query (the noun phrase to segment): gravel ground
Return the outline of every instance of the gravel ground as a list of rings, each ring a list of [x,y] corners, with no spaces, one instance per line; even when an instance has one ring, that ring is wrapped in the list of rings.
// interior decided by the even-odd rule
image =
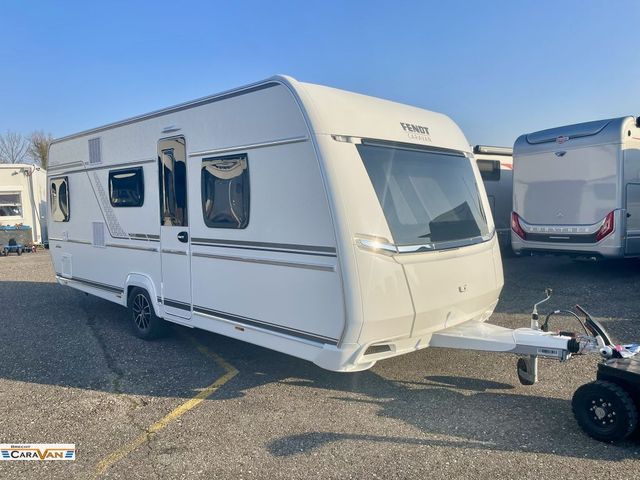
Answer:
[[[168,338],[151,343],[132,336],[123,308],[56,284],[47,252],[0,258],[0,443],[76,443],[76,462],[0,462],[0,478],[309,478],[599,478],[632,478],[640,466],[640,445],[637,440],[618,445],[600,444],[583,434],[572,418],[570,400],[575,388],[595,377],[596,358],[582,357],[565,364],[542,360],[539,384],[526,388],[517,382],[514,357],[443,349],[429,349],[378,363],[372,370],[354,374],[328,373],[307,362],[212,334],[175,327]],[[549,309],[580,303],[602,321],[618,341],[640,340],[640,263],[632,261],[600,263],[576,262],[561,258],[504,258],[506,286],[492,322],[507,327],[527,326],[531,307],[548,285],[556,291]],[[157,431],[150,427],[225,374],[225,366],[195,344],[191,337],[239,371],[206,400]],[[141,436],[146,439],[103,471],[96,470],[102,460]]]

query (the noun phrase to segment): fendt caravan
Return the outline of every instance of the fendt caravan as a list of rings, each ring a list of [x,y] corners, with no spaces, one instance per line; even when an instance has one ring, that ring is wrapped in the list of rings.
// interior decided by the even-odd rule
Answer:
[[[32,235],[31,241],[35,244],[47,243],[46,220],[46,172],[38,167],[31,164],[0,164],[0,226],[6,226],[23,225],[31,227]]]
[[[548,253],[607,258],[640,256],[640,129],[637,119],[629,117],[595,121],[556,128],[519,136],[514,147],[514,189],[512,223],[512,246],[516,253]]]
[[[500,244],[505,249],[510,246],[511,218],[513,191],[513,173],[512,148],[482,145],[476,145],[473,150],[484,184],[494,221]]]
[[[371,367],[378,360],[434,345],[435,332],[490,318],[503,284],[501,258],[487,199],[471,149],[459,127],[443,114],[278,76],[246,87],[194,101],[56,140],[50,147],[49,185],[51,202],[50,229],[51,252],[58,282],[128,307],[136,334],[146,338],[156,336],[165,320],[222,334],[303,358],[332,371],[355,371]]]

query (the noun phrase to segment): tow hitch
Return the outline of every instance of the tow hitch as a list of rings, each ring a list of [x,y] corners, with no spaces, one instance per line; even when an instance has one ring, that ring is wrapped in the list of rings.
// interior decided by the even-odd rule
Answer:
[[[634,357],[640,350],[640,345],[615,345],[604,327],[579,305],[574,306],[575,310],[555,310],[548,314],[541,324],[538,306],[550,299],[553,290],[546,288],[544,299],[533,306],[530,328],[510,329],[476,321],[468,322],[434,333],[429,346],[510,353],[521,355],[516,364],[518,379],[524,385],[534,385],[538,378],[538,357],[555,358],[561,361],[567,361],[574,355],[597,354],[604,360],[598,367],[597,380],[582,386],[575,392],[572,402],[573,413],[578,423],[589,435],[598,440],[611,442],[623,440],[636,430],[640,405],[640,359]],[[576,319],[581,327],[581,332],[557,331],[549,332],[549,321],[555,315],[567,315]]]

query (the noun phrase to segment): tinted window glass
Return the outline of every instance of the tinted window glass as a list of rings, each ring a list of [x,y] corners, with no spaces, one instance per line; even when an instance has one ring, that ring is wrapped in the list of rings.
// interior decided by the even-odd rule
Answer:
[[[144,201],[144,185],[143,170],[141,166],[136,168],[119,170],[109,172],[109,189],[111,205],[115,207],[138,207],[143,205]]]
[[[433,249],[448,247],[447,242],[463,244],[481,241],[488,236],[488,228],[473,170],[471,160],[464,156],[394,147],[361,144],[357,147],[383,210],[396,245],[431,245]]]
[[[22,209],[21,194],[18,192],[4,192],[0,194],[0,217],[22,217]]]
[[[186,149],[184,136],[170,139],[161,140],[158,145],[159,183],[161,226],[188,226],[186,179]]]
[[[237,155],[204,159],[202,163],[201,178],[203,219],[208,227],[241,229],[247,226],[249,219],[249,191],[248,164],[246,155]]]
[[[53,179],[50,186],[50,204],[52,219],[59,222],[65,222],[69,221],[70,215],[70,206],[68,182],[68,177]]]
[[[497,160],[482,160],[478,159],[477,163],[481,176],[484,181],[500,181],[500,162]]]

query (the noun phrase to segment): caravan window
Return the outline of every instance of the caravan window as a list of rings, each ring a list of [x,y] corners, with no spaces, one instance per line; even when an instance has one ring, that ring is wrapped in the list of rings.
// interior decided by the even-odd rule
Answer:
[[[53,179],[50,185],[50,200],[51,216],[54,221],[61,222],[68,222],[70,217],[69,199],[68,178],[64,176],[63,178]]]
[[[500,181],[500,161],[496,160],[482,160],[478,159],[477,163],[481,176],[484,181]]]
[[[489,231],[480,193],[475,178],[471,160],[463,155],[421,149],[405,148],[382,144],[362,144],[357,147],[371,181],[396,244],[404,246],[417,245],[428,245],[433,250],[481,242],[489,238]]]
[[[0,217],[22,217],[22,205],[21,196],[20,192],[0,192]]]
[[[144,180],[142,167],[135,168],[109,171],[109,189],[111,205],[115,207],[139,207],[143,205],[144,201]]]
[[[247,155],[238,155],[203,159],[201,174],[201,191],[203,215],[205,223],[208,227],[240,229],[246,228],[249,220],[249,184]]]
[[[184,136],[159,140],[158,149],[159,187],[160,211],[160,221],[162,226],[188,226],[186,162],[186,142]]]

